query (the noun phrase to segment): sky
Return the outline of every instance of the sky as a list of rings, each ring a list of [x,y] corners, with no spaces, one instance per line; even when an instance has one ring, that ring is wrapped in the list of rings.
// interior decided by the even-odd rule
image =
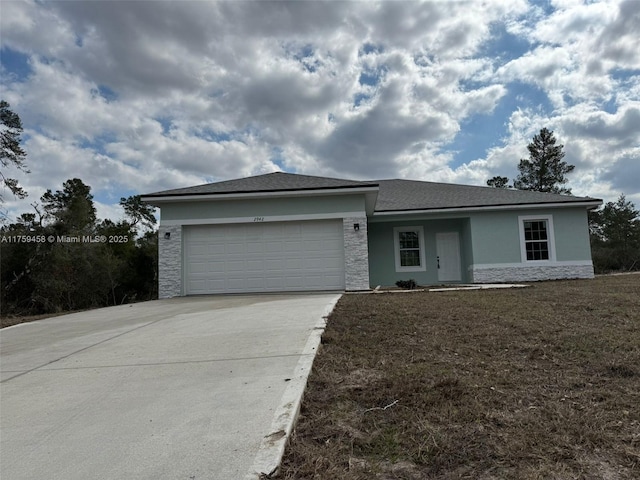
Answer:
[[[0,0],[1,96],[21,118],[29,174],[8,170],[2,173],[20,180],[30,197],[19,201],[2,191],[9,220],[29,211],[47,189],[59,190],[66,179],[79,178],[92,188],[99,218],[121,219],[120,197],[279,171],[360,180],[397,178],[478,185],[497,174],[515,178],[519,160],[528,156],[526,146],[543,127],[553,130],[575,170],[568,176],[572,194],[614,201],[623,193],[640,208],[640,0],[576,1],[572,0],[528,1],[328,1],[268,2],[68,1],[62,2]]]

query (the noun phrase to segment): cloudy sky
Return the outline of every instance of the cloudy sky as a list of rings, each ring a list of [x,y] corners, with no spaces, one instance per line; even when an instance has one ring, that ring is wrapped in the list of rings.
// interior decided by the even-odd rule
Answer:
[[[518,159],[527,156],[526,145],[543,126],[553,130],[565,149],[567,161],[577,167],[569,178],[573,193],[614,200],[623,192],[640,208],[640,0],[575,1],[473,0],[465,2],[363,1],[248,2],[74,1],[0,1],[1,95],[24,122],[23,142],[31,174],[17,176],[31,195],[21,203],[4,194],[10,216],[27,211],[46,189],[60,189],[65,180],[76,176],[92,187],[100,218],[119,218],[118,200],[123,196],[283,170],[288,172],[355,179],[401,178],[483,185],[487,178],[499,174],[514,178]]]

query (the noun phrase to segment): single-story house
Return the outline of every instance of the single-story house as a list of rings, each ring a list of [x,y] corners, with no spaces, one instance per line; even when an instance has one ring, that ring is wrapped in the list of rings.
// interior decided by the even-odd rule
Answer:
[[[419,284],[519,282],[540,280],[593,277],[587,212],[603,203],[599,199],[529,191],[406,180],[354,181],[277,172],[263,175],[147,194],[141,200],[161,208],[159,235],[159,296],[163,298],[195,294],[334,290],[358,291],[383,286],[393,286],[399,280],[413,279]]]

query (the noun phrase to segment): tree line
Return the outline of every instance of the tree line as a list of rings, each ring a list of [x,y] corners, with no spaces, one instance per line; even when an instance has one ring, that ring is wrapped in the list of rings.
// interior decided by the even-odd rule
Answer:
[[[75,177],[64,182],[62,189],[54,192],[48,190],[37,203],[33,203],[34,213],[21,213],[16,222],[0,227],[0,277],[2,292],[2,315],[29,315],[86,309],[157,298],[157,232],[154,228],[156,221],[151,207],[141,203],[139,195],[120,200],[126,219],[115,222],[108,219],[98,221],[90,187]]]
[[[33,211],[19,215],[14,222],[10,222],[4,211],[0,210],[0,314],[4,316],[40,314],[86,309],[157,298],[157,234],[153,207],[143,204],[138,195],[120,199],[125,220],[98,220],[90,187],[77,178],[67,180],[58,191],[47,190],[39,201],[31,204]],[[10,173],[10,169],[29,173],[26,163],[26,153],[20,146],[23,128],[19,116],[12,111],[9,104],[2,99],[0,108],[0,208],[4,202],[2,195],[7,189],[15,198],[25,198],[29,194]]]
[[[589,212],[589,224],[593,263],[595,272],[602,273],[621,271],[640,270],[640,213],[630,201],[626,200],[625,194],[621,194],[616,202],[608,202],[603,207]],[[519,174],[509,186],[509,177],[497,176],[487,180],[487,185],[496,188],[511,188],[552,193],[571,194],[571,189],[564,186],[568,182],[567,175],[573,171],[576,166],[567,164],[563,159],[565,155],[562,144],[558,144],[553,132],[543,127],[528,145],[529,158],[520,160],[518,167]]]

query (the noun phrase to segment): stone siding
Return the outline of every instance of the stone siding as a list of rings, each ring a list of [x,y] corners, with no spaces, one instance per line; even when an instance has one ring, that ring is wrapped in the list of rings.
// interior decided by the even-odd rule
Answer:
[[[182,295],[182,226],[178,226],[160,227],[159,231],[158,246],[159,253],[158,278],[159,285],[158,294],[159,298],[169,298]],[[170,233],[170,238],[165,238],[165,233]]]
[[[594,277],[593,265],[561,265],[515,266],[488,268],[476,268],[472,265],[469,269],[472,283],[490,283],[513,282],[526,282],[546,280],[569,279],[575,279],[582,278],[589,279]]]
[[[351,217],[343,219],[344,244],[345,260],[345,289],[348,291],[367,290],[370,288],[369,281],[368,245],[367,232],[367,219],[364,215],[363,217]],[[355,223],[359,224],[359,231],[354,230]]]

